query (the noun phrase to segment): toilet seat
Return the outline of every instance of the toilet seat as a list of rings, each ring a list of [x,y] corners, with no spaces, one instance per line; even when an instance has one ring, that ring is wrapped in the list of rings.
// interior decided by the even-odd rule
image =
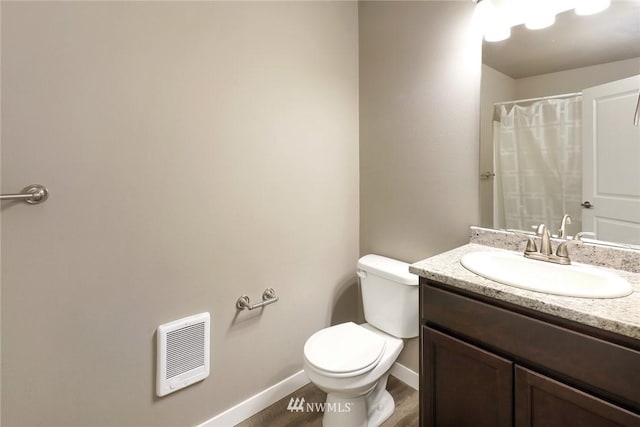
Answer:
[[[318,331],[307,340],[304,347],[304,355],[309,364],[327,376],[338,377],[347,377],[359,375],[369,372],[376,366],[382,357],[386,343],[384,339],[376,334],[352,322],[347,322]]]

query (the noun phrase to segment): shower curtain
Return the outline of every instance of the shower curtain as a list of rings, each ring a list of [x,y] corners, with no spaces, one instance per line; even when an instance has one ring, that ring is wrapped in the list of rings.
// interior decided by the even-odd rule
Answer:
[[[544,223],[553,234],[557,233],[563,213],[571,215],[573,221],[569,229],[571,234],[581,230],[582,158],[582,147],[581,140],[582,128],[581,95],[571,97],[546,99],[521,104],[496,105],[494,112],[494,150],[496,173],[495,186],[494,227],[499,228],[515,229],[531,231],[532,226]]]

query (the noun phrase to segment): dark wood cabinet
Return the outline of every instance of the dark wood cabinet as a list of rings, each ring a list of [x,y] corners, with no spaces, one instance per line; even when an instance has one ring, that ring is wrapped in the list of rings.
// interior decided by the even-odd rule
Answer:
[[[436,380],[424,382],[424,397],[426,404],[425,408],[428,412],[425,426],[490,427],[508,427],[512,425],[512,399],[513,365],[510,361],[429,328],[422,327],[422,349],[424,360],[422,377]]]
[[[640,426],[640,419],[637,415],[562,383],[522,367],[515,366],[515,413],[515,427],[560,427],[569,426],[592,427]]]
[[[640,427],[640,342],[626,337],[612,338],[591,334],[559,319],[555,322],[547,316],[536,318],[535,313],[499,304],[436,282],[421,278],[420,300],[421,330],[420,422],[423,427],[509,426],[524,427],[592,427],[621,426]]]

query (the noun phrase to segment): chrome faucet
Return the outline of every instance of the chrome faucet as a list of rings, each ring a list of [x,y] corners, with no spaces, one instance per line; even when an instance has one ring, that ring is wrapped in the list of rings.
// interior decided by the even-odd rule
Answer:
[[[553,253],[551,241],[551,234],[547,228],[544,224],[540,224],[537,229],[536,234],[541,237],[541,240],[539,253],[546,256],[551,256]]]
[[[566,242],[561,243],[558,249],[562,246],[562,250],[554,255],[551,240],[551,234],[544,224],[537,225],[536,235],[540,237],[540,247],[538,251],[535,242],[532,237],[528,238],[527,246],[524,252],[524,256],[528,258],[543,261],[566,265],[570,264],[570,260],[568,256],[568,252],[566,249]]]
[[[566,237],[566,226],[571,224],[572,223],[570,215],[566,214],[564,214],[562,218],[560,228],[558,232],[558,238],[565,239]]]
[[[570,264],[568,257],[561,257],[554,255],[551,240],[551,234],[544,224],[537,225],[536,235],[541,238],[539,251],[532,237],[528,238],[527,246],[524,252],[524,256],[532,259],[562,264]]]
[[[523,255],[528,258],[543,261],[566,265],[571,264],[567,247],[571,244],[583,244],[583,236],[595,236],[594,232],[579,232],[570,240],[564,239],[557,247],[554,255],[553,251],[550,232],[544,224],[532,226],[536,231],[535,236],[530,232],[512,229],[506,229],[510,232],[527,238],[527,244]],[[540,250],[536,242],[535,237],[540,237]]]

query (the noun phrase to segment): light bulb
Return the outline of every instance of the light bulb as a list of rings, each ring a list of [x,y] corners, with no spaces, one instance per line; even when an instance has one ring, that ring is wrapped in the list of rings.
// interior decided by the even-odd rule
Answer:
[[[484,35],[484,39],[488,42],[496,42],[504,40],[509,38],[511,34],[511,30],[510,27],[495,27],[485,31]]]
[[[507,11],[510,0],[484,0],[477,4],[474,15],[475,24],[480,27],[486,41],[493,42],[504,40],[510,37],[511,33],[510,27],[513,25],[510,21]]]
[[[493,13],[492,6],[488,0],[484,0],[476,4],[473,16],[472,22],[474,27],[482,32],[486,29],[491,18],[490,14]]]
[[[610,6],[611,0],[581,0],[575,8],[575,13],[579,15],[589,15],[597,13],[602,11],[606,9]]]
[[[551,14],[543,14],[526,19],[525,24],[526,28],[534,30],[545,28],[550,26],[554,24],[555,20],[555,15]]]

